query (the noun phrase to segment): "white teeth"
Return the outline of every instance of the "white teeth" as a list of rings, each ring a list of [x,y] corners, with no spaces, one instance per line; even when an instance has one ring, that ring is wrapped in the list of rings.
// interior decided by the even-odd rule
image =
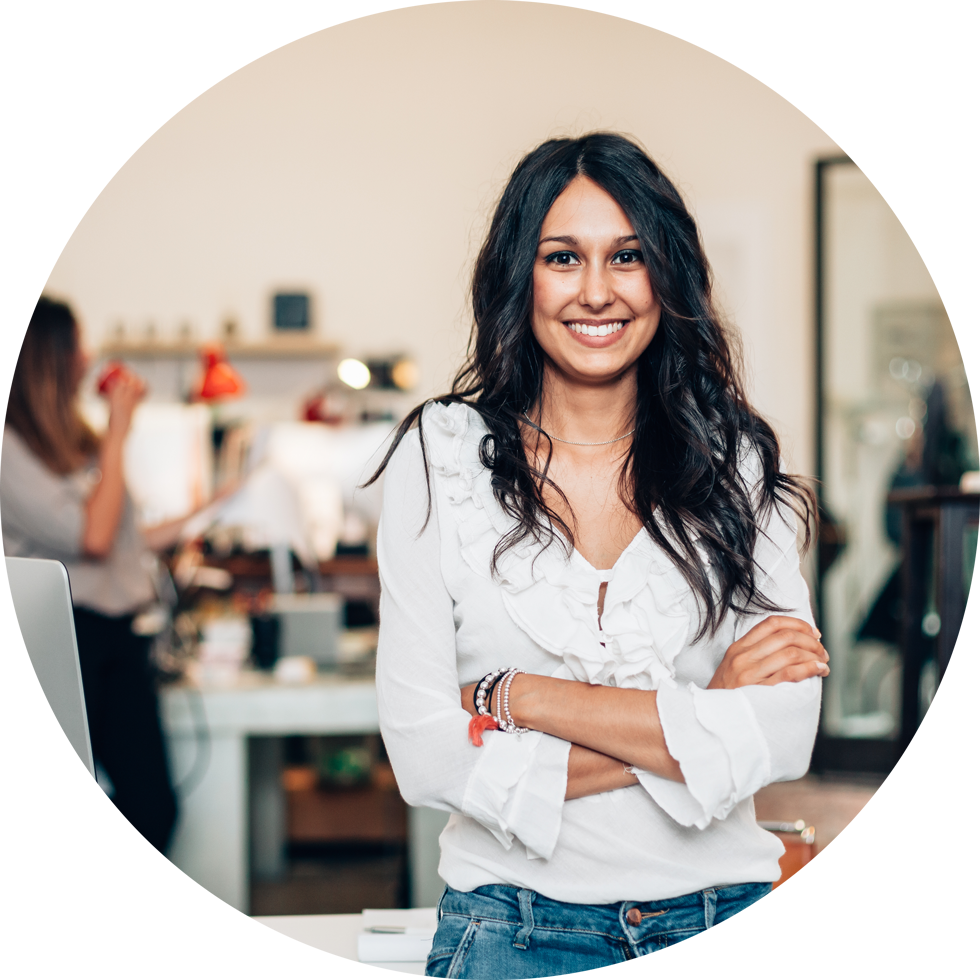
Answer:
[[[574,322],[569,322],[565,325],[575,333],[594,337],[605,337],[617,332],[625,326],[627,321],[620,321],[611,323],[598,325],[593,325]]]

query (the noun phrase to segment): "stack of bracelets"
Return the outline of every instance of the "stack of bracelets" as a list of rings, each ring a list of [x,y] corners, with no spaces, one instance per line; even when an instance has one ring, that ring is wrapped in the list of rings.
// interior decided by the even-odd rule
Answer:
[[[474,704],[479,715],[490,716],[496,723],[498,729],[509,734],[526,734],[530,729],[517,726],[509,710],[509,698],[510,688],[515,676],[526,672],[517,668],[500,668],[489,673],[480,681],[474,692]],[[496,688],[496,714],[492,712],[489,707],[493,699],[494,688]]]

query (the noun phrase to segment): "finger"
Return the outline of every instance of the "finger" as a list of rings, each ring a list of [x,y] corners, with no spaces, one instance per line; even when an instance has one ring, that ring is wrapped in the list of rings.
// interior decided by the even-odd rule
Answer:
[[[811,651],[800,648],[788,647],[781,649],[761,660],[754,662],[744,660],[734,664],[735,687],[766,683],[770,677],[789,667],[807,664],[826,666],[826,661]]]
[[[808,633],[804,633],[794,630],[785,629],[771,634],[754,644],[736,651],[736,656],[744,659],[748,662],[757,662],[783,649],[794,647],[808,650],[819,658],[824,660],[828,659],[825,648],[815,637]]]
[[[796,664],[784,668],[768,678],[759,683],[763,686],[774,686],[779,683],[790,682],[798,682],[815,677],[828,677],[830,668],[825,664],[812,662],[805,664]]]
[[[781,650],[753,666],[749,672],[760,678],[769,677],[788,667],[802,665],[813,665],[823,667],[827,667],[827,661],[814,655],[811,651],[789,647]]]
[[[807,622],[796,617],[774,615],[768,617],[753,627],[735,642],[741,643],[753,643],[775,632],[787,629],[796,631],[819,638],[820,633]]]

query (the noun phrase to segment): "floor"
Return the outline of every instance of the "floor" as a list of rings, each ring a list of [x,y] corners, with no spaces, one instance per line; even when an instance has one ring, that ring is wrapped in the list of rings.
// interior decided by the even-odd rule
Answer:
[[[888,913],[895,908],[895,869],[898,826],[898,790],[894,779],[872,776],[856,778],[817,776],[810,775],[791,783],[775,783],[757,793],[755,799],[756,817],[760,820],[804,820],[816,828],[817,895],[864,895]]]

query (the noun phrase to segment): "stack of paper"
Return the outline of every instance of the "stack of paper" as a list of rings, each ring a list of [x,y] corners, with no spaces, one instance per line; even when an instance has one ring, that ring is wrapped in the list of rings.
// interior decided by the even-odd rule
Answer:
[[[361,962],[374,963],[424,963],[430,951],[437,923],[435,908],[402,910],[364,910],[362,914],[362,931],[358,936],[358,958]]]
[[[880,911],[867,911],[874,906],[866,900],[856,897],[852,899],[786,899],[776,902],[776,915],[790,951],[800,963],[800,980],[846,980],[850,978],[887,977],[897,980],[907,980],[910,974],[909,917],[902,915],[888,915]],[[845,907],[834,907],[838,902]]]

